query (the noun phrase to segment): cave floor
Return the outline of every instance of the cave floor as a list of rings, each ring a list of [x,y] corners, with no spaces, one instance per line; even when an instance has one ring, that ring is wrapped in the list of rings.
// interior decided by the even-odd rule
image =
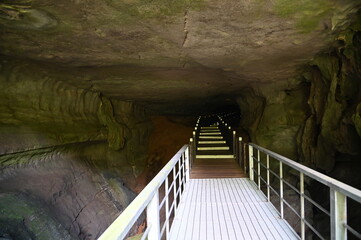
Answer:
[[[216,239],[284,239],[299,239],[285,220],[280,218],[276,210],[272,205],[250,180],[246,178],[219,178],[217,179],[191,179],[187,185],[170,232],[170,239],[176,240],[179,239],[205,239],[209,240]]]

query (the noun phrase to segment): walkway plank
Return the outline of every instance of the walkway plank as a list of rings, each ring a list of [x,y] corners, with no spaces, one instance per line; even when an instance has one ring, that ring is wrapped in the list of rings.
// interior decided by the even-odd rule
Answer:
[[[183,196],[179,206],[178,214],[173,223],[170,234],[170,239],[177,239],[181,240],[190,239],[194,240],[213,239],[229,240],[240,239],[299,239],[289,226],[285,220],[279,218],[278,214],[272,205],[266,199],[249,179],[245,178],[221,178],[219,179],[192,179],[188,182]]]
[[[247,177],[243,174],[242,170],[233,158],[229,159],[196,159],[191,172],[191,178],[196,179],[222,178],[238,178]]]

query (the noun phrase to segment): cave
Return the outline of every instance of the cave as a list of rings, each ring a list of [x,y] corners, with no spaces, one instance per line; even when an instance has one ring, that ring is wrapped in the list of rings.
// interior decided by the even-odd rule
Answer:
[[[23,239],[42,240],[48,239],[85,240],[97,239],[184,144],[188,144],[199,116],[214,114],[230,115],[229,123],[246,142],[252,142],[361,190],[361,2],[352,0],[226,0],[222,1],[188,0],[126,0],[122,1],[76,0],[55,1],[51,0],[0,0],[0,239],[9,240]],[[327,195],[318,184],[309,181],[304,188],[321,204],[327,205]],[[327,223],[318,211],[311,209],[315,229],[322,231]],[[361,204],[351,203],[354,220],[361,214]],[[144,219],[140,219],[132,230],[133,234],[141,233]]]

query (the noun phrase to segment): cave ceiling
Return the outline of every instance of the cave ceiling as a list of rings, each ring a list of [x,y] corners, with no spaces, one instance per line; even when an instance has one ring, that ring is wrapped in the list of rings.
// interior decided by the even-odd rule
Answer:
[[[98,91],[107,96],[127,101],[133,101],[160,107],[174,104],[178,106],[200,103],[207,104],[207,99],[226,102],[228,98],[250,83],[270,83],[284,80],[292,76],[318,52],[329,47],[339,32],[345,27],[360,7],[360,1],[332,0],[205,0],[79,0],[0,0],[0,56],[8,61],[29,62],[29,67],[35,71],[48,70],[48,74],[82,88]]]

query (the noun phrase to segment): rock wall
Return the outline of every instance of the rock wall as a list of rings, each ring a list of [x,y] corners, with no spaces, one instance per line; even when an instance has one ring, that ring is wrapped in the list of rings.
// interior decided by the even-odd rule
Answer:
[[[0,228],[0,234],[8,233],[15,239],[27,239],[19,237],[14,229],[22,227],[22,222],[28,222],[23,228],[37,239],[56,239],[51,230],[56,227],[60,228],[59,233],[69,236],[65,239],[96,239],[125,208],[135,196],[122,179],[112,172],[95,170],[91,161],[80,153],[79,146],[71,148],[54,149],[49,153],[38,153],[24,154],[16,159],[12,158],[12,165],[1,169],[0,201],[10,199],[9,201],[20,202],[16,205],[4,205],[0,203],[0,219],[3,223]],[[42,225],[38,226],[37,221],[43,222],[50,226]],[[37,207],[32,211],[33,202],[37,202]],[[41,211],[41,216],[37,216],[37,210]],[[84,150],[93,146],[83,146]]]
[[[300,70],[299,76],[270,84],[254,84],[240,92],[237,101],[239,105],[241,114],[241,127],[245,129],[251,140],[262,146],[302,163],[339,180],[355,187],[361,189],[361,145],[360,122],[361,96],[361,27],[360,12],[356,21],[345,30],[339,32],[332,47],[316,55],[305,68]],[[312,197],[320,204],[327,209],[329,207],[328,190],[313,181],[307,181],[307,189]],[[328,219],[323,216],[315,208],[313,213],[308,213],[311,220],[315,220],[315,226],[324,236],[328,236]],[[357,219],[360,207],[351,202],[350,206],[353,210],[349,215],[349,221],[353,227],[361,226],[361,224]],[[299,177],[291,172],[286,173],[285,178],[297,187]],[[299,202],[294,193],[289,196],[294,201]],[[297,227],[298,223],[296,219],[291,224]],[[274,162],[273,167],[278,167]]]
[[[361,154],[360,116],[361,102],[361,28],[359,22],[352,24],[346,31],[340,32],[332,48],[315,56],[306,68],[301,72],[300,76],[271,84],[255,84],[241,91],[237,100],[241,113],[241,125],[247,132],[253,141],[274,151],[330,174],[339,162],[359,162]]]
[[[359,115],[357,106],[361,103],[361,83],[360,85],[361,73],[360,69],[361,63],[361,28],[355,29],[352,27],[348,31],[341,34],[338,38],[337,47],[326,53],[317,55],[310,64],[310,70],[304,75],[307,80],[311,82],[311,87],[309,101],[311,113],[304,125],[300,135],[299,141],[302,145],[300,151],[302,159],[327,172],[332,171],[337,163],[341,161],[359,161],[361,154],[361,136],[358,132],[359,124],[357,120]]]
[[[15,60],[2,59],[0,65],[0,143],[0,236],[17,239],[52,239],[96,239],[124,209],[135,196],[134,190],[140,188],[135,180],[145,169],[147,157],[147,147],[152,124],[143,108],[131,103],[110,98],[90,89],[80,89],[59,79],[60,73],[47,66]],[[18,235],[14,229],[22,229],[23,235]],[[11,205],[6,204],[13,201]]]

